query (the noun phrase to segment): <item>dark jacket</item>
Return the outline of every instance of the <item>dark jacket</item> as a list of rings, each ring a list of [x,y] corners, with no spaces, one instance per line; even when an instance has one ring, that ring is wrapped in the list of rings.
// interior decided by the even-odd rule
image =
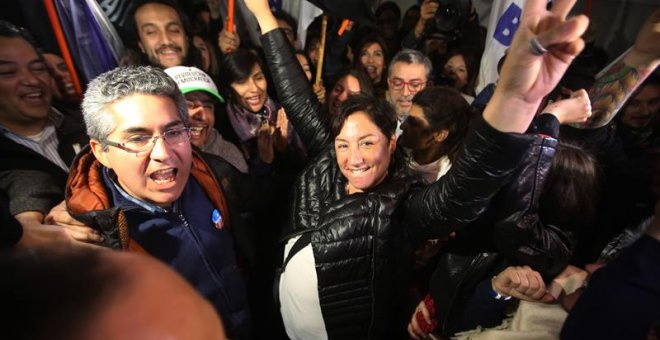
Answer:
[[[406,175],[402,152],[396,152],[387,179],[368,192],[352,195],[345,194],[346,182],[336,162],[327,115],[322,114],[321,106],[315,96],[281,30],[277,29],[262,35],[261,41],[278,94],[289,118],[304,142],[311,160],[296,182],[294,202],[291,212],[291,231],[286,238],[311,231],[311,243],[315,257],[322,314],[330,338],[386,338],[399,335],[404,328],[400,328],[396,315],[401,309],[396,300],[404,290],[396,282],[386,281],[391,278],[406,278],[398,274],[404,273],[410,264],[401,263],[410,253],[404,226],[412,227],[425,233],[447,235],[477,218],[486,208],[490,199],[511,175],[530,144],[530,139],[520,135],[502,133],[489,126],[483,119],[477,120],[474,132],[470,134],[462,156],[443,179],[423,190],[413,192],[408,204],[404,205],[415,183]]]
[[[130,236],[134,228],[138,228],[147,211],[125,211],[112,195],[117,193],[104,182],[103,166],[96,159],[89,149],[85,149],[76,158],[71,168],[66,190],[66,198],[67,208],[70,214],[87,225],[100,231],[104,238],[103,245],[115,249],[146,252],[155,246],[152,244],[141,244]],[[234,175],[239,174],[237,170],[220,158],[194,151],[191,178],[197,182],[214,208],[218,209],[224,223],[222,232],[230,231],[239,254],[251,265],[253,250],[248,248],[254,243],[246,224],[246,210],[240,206],[241,199],[240,182]],[[226,258],[234,258],[236,254],[224,254],[233,247],[221,247],[222,249],[209,249],[204,247],[200,252],[206,254],[201,256],[223,268],[221,278],[222,282],[221,286],[228,290],[243,279],[233,279],[238,270],[234,265],[229,269]],[[242,327],[244,318],[248,312],[246,304],[231,302],[231,316],[223,315],[228,334],[242,336],[250,333],[249,329],[237,329],[230,327],[232,320],[240,324],[234,326]],[[206,218],[200,220],[199,216],[184,216],[187,221],[199,221],[196,225],[203,224]],[[235,288],[228,296],[244,294],[245,286]],[[198,266],[202,268],[211,268],[200,260]],[[192,237],[202,244],[209,240]],[[177,261],[176,259],[160,258],[171,265],[168,260]],[[162,242],[167,247],[167,237],[163,237]],[[153,223],[169,218],[162,216]],[[195,287],[202,291],[209,286]],[[188,257],[193,258],[194,254],[189,252]],[[190,242],[186,241],[182,238],[177,242]],[[226,259],[213,258],[215,255]],[[174,237],[168,232],[167,236]],[[158,253],[151,254],[158,257]]]
[[[531,147],[527,150],[520,164],[514,171],[513,180],[502,187],[493,198],[487,211],[478,219],[456,233],[456,237],[451,240],[444,254],[440,256],[437,267],[431,279],[430,290],[436,304],[436,316],[442,328],[440,332],[448,336],[462,329],[464,309],[478,283],[495,275],[509,265],[527,265],[542,275],[546,282],[550,281],[569,264],[575,244],[574,235],[556,226],[546,224],[539,218],[539,201],[558,142],[554,137],[544,134],[530,134]],[[558,121],[543,118],[539,123],[540,127],[538,131],[558,136]]]
[[[0,135],[0,175],[6,184],[0,184],[6,192],[10,199],[10,207],[13,214],[25,211],[39,211],[45,214],[56,204],[64,199],[64,190],[68,173],[45,157],[31,149],[17,143],[1,134]],[[88,139],[84,126],[81,121],[77,120],[78,116],[61,115],[55,125],[57,138],[59,142],[58,153],[66,165],[71,164],[78,151],[88,144]],[[44,173],[41,175],[37,174],[35,179],[35,172]],[[26,182],[30,186],[25,186]]]

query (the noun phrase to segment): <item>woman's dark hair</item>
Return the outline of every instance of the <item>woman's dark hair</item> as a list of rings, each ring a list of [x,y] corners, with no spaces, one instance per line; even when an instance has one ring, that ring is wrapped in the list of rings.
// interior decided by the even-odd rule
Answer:
[[[298,26],[297,20],[289,13],[283,10],[277,10],[273,12],[273,16],[277,19],[275,20],[281,20],[285,22],[292,28],[294,37],[294,40],[297,40],[298,36],[297,32]]]
[[[207,73],[213,77],[217,77],[220,72],[220,68],[218,56],[220,53],[218,50],[217,44],[213,44],[207,34],[205,34],[201,31],[197,30],[192,34],[193,40],[195,36],[200,37],[206,46],[207,50],[208,50],[210,62],[209,63],[209,70],[203,70]],[[192,47],[195,48],[194,43],[193,43]],[[201,61],[199,66],[203,66],[201,63]],[[201,52],[200,57],[201,59]],[[202,67],[199,68],[202,69]]]
[[[359,68],[346,68],[339,73],[330,91],[333,90],[337,82],[349,75],[355,77],[360,85],[360,93],[366,95],[370,96],[374,96],[374,88],[372,83],[369,77],[363,69]]]
[[[582,148],[576,145],[564,142],[559,142],[539,201],[540,216],[543,221],[566,230],[577,231],[589,225],[595,213],[595,202],[597,202],[599,177],[597,163],[594,157]]]
[[[224,89],[226,94],[232,94],[233,92],[231,85],[232,83],[245,80],[250,76],[252,69],[255,65],[259,65],[264,73],[266,70],[260,58],[256,54],[249,50],[243,49],[239,49],[226,55],[222,61],[220,67],[219,82]]]
[[[395,133],[397,124],[397,116],[394,108],[386,100],[362,94],[351,96],[341,105],[339,112],[332,119],[332,135],[334,139],[340,132],[347,118],[353,114],[359,112],[365,113],[369,118],[380,130],[388,139]]]
[[[12,24],[12,23],[4,20],[0,20],[0,37],[14,38],[15,37],[21,38],[28,42],[33,48],[36,52],[39,58],[43,59],[42,55],[43,52],[39,45],[33,36],[26,28]]]
[[[446,148],[449,160],[454,161],[468,131],[471,120],[474,115],[474,111],[458,91],[452,88],[444,87],[428,87],[416,94],[412,99],[412,103],[420,107],[432,131],[447,130],[449,133],[443,144]]]
[[[387,44],[383,38],[376,32],[371,32],[364,37],[360,41],[354,50],[355,56],[353,60],[354,65],[358,67],[362,67],[360,60],[360,54],[363,49],[374,43],[380,45],[384,55],[384,63],[383,70],[381,78],[381,82],[385,81],[387,77],[387,67],[389,63],[391,57],[387,48]]]
[[[447,54],[442,65],[443,68],[437,71],[441,74],[444,70],[444,65],[453,57],[458,55],[462,56],[465,62],[468,78],[465,86],[458,90],[463,93],[471,96],[475,96],[475,92],[476,82],[478,76],[479,70],[479,66],[478,62],[475,58],[474,54],[470,51],[465,49],[456,49]]]

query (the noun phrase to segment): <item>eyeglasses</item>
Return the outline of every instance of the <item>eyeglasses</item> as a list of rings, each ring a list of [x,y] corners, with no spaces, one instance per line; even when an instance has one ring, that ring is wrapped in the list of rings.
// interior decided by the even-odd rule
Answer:
[[[415,92],[419,91],[425,86],[426,82],[421,80],[412,80],[408,82],[404,81],[398,78],[388,79],[390,86],[391,90],[401,90],[406,86],[407,86],[410,92]]]
[[[187,108],[191,110],[201,106],[202,107],[206,109],[213,109],[214,107],[214,102],[209,100],[191,99],[186,99]]]
[[[113,142],[108,140],[103,140],[102,143],[106,145],[115,147],[130,153],[139,154],[151,150],[159,138],[162,138],[168,145],[173,146],[189,141],[191,137],[189,127],[185,127],[181,128],[171,129],[164,132],[160,136],[138,135],[130,137],[129,139],[122,143]]]

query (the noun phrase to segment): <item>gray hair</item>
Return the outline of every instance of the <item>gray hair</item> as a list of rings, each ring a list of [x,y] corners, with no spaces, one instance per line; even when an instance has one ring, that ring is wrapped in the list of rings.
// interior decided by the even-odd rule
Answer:
[[[424,65],[426,72],[426,76],[427,80],[431,78],[432,70],[432,64],[429,58],[421,52],[417,50],[411,49],[401,49],[392,59],[389,65],[388,70],[388,78],[390,78],[393,67],[396,63],[400,62],[408,64],[420,64]]]
[[[151,66],[130,66],[116,68],[100,75],[89,83],[82,104],[83,117],[86,125],[87,133],[91,139],[102,141],[116,128],[116,124],[111,114],[107,111],[110,106],[123,99],[135,94],[141,94],[161,96],[171,98],[175,103],[180,118],[187,124],[188,120],[187,104],[175,81],[162,70]]]

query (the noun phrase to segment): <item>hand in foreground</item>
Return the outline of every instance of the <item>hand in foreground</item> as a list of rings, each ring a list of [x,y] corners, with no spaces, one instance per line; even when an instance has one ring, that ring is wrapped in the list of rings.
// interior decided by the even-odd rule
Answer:
[[[66,207],[66,202],[62,201],[57,206],[53,207],[44,220],[45,223],[62,227],[69,236],[78,241],[90,243],[100,243],[103,239],[99,231],[89,227],[72,217],[69,213]]]
[[[30,211],[17,214],[15,217],[19,222],[23,229],[23,235],[17,245],[17,247],[25,248],[46,247],[54,246],[58,247],[62,246],[76,248],[107,249],[96,244],[102,240],[102,237],[93,229],[86,227],[81,227],[74,229],[70,229],[59,225],[55,225],[49,222],[43,223],[42,221],[43,213]]]
[[[491,282],[493,291],[505,296],[511,296],[523,300],[535,302],[551,302],[555,300],[551,295],[547,293],[545,284],[540,274],[527,266],[520,267],[518,266],[510,266],[493,278]]]
[[[494,96],[484,112],[484,119],[492,126],[500,131],[523,133],[528,127],[543,97],[549,93],[557,84],[574,58],[584,49],[584,42],[580,37],[588,27],[588,20],[584,14],[566,19],[576,0],[558,0],[554,2],[551,10],[546,9],[547,0],[527,0],[523,9],[522,20],[508,52]]]
[[[542,112],[545,113],[549,113],[555,116],[561,124],[584,123],[591,115],[591,103],[588,94],[585,89],[581,89],[570,93],[570,98],[562,99],[547,105]]]

